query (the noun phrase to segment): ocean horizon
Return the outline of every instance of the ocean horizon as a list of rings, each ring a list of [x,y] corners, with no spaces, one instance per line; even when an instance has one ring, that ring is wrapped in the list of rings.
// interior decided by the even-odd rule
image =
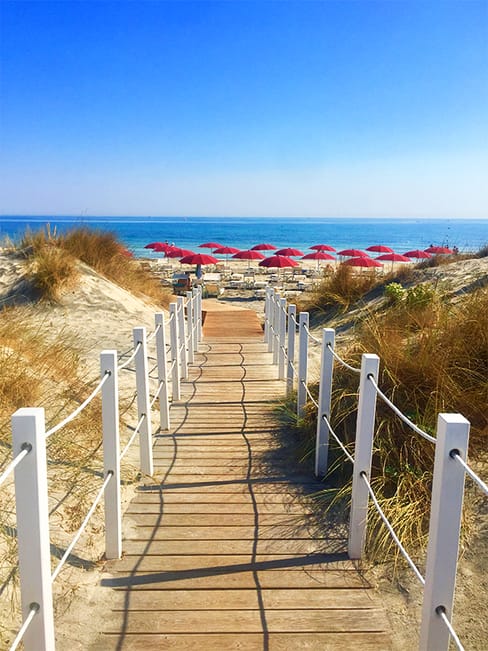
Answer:
[[[460,252],[475,251],[488,244],[488,219],[395,218],[377,217],[326,218],[310,217],[144,217],[122,216],[99,217],[95,216],[67,216],[5,215],[0,218],[0,239],[8,237],[17,241],[27,229],[38,230],[48,224],[59,232],[82,226],[114,232],[129,250],[137,257],[162,257],[143,247],[153,241],[169,242],[186,249],[198,250],[200,244],[209,241],[213,241],[240,249],[247,249],[259,243],[268,242],[280,248],[290,246],[301,249],[305,254],[313,244],[329,244],[339,250],[346,248],[366,249],[370,245],[381,244],[389,246],[399,253],[414,249],[424,249],[433,244],[459,248]]]

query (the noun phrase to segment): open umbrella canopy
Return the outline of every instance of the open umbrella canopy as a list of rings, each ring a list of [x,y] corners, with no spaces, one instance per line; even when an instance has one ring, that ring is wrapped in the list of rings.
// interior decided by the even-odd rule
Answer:
[[[399,254],[395,253],[387,253],[376,257],[376,260],[381,260],[395,262],[411,262],[410,258],[404,255]]]
[[[217,248],[212,251],[213,254],[234,254],[239,252],[238,248],[226,246],[222,246]]]
[[[278,248],[277,247],[271,244],[265,243],[261,243],[251,247],[251,250],[255,250],[259,251],[262,250],[275,250]]]
[[[219,243],[213,242],[207,242],[199,245],[197,246],[200,248],[207,248],[214,249],[221,248],[223,245]]]
[[[373,245],[368,247],[367,247],[366,251],[376,252],[383,253],[394,253],[393,249],[387,246],[383,245]]]
[[[453,252],[452,250],[446,247],[438,246],[431,246],[426,249],[425,248],[425,252],[435,254],[452,254]]]
[[[282,268],[287,267],[294,267],[299,266],[299,263],[286,256],[276,254],[264,259],[259,262],[259,266],[270,267]]]
[[[145,249],[155,249],[153,248],[160,246],[162,246],[166,243],[158,242],[151,242],[144,246]]]
[[[163,243],[159,242],[158,243],[154,243],[154,244],[151,248],[153,251],[158,252],[163,252],[165,253],[175,247],[167,243]]]
[[[320,251],[328,251],[335,252],[336,250],[335,248],[329,245],[322,244],[318,244],[309,247],[310,249]]]
[[[360,250],[354,249],[346,249],[338,252],[338,255],[342,256],[351,257],[369,257],[368,254]]]
[[[252,250],[244,250],[236,252],[232,257],[238,259],[256,260],[261,260],[265,258],[264,254],[260,253],[259,251],[250,249]]]
[[[276,251],[277,256],[278,255],[291,256],[304,256],[303,252],[295,248],[289,247],[281,249],[280,249]]]
[[[305,255],[303,255],[301,259],[306,260],[319,260],[317,261],[324,260],[335,260],[334,256],[331,255],[331,254],[320,251],[314,251],[313,253],[309,253]]]
[[[425,251],[419,250],[411,250],[413,251],[409,251],[404,254],[406,257],[418,259],[426,259],[431,257],[431,254]]]
[[[194,253],[190,252],[190,254],[185,256],[180,259],[180,263],[184,264],[199,265],[203,265],[214,264],[218,262],[218,259],[211,255],[207,254],[198,253]]]
[[[169,247],[166,251],[165,253],[166,257],[173,258],[181,258],[181,257],[193,254],[193,252],[189,250],[183,249],[179,247]]]
[[[359,256],[357,257],[353,257],[345,261],[343,264],[348,266],[369,267],[383,267],[382,263],[375,260],[371,258],[363,256]]]

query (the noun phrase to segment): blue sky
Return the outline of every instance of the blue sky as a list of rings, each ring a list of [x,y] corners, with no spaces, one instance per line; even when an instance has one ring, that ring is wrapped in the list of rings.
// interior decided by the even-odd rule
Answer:
[[[131,2],[28,2],[3,0],[0,4],[1,20],[0,209],[3,214],[46,214],[215,215],[488,217],[488,1],[321,1]]]

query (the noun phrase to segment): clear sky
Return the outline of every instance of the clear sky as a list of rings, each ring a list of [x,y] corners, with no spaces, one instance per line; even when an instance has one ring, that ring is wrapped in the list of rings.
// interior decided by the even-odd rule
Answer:
[[[488,0],[290,1],[159,2],[45,1],[1,0],[0,211],[5,214],[359,216],[488,217]]]

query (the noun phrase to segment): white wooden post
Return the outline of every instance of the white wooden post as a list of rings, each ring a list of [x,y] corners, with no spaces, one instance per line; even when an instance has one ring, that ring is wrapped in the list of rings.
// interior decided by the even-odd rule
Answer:
[[[179,351],[180,355],[182,376],[186,380],[188,377],[187,345],[186,339],[185,316],[185,311],[184,298],[178,295],[177,300],[178,309],[177,312],[178,320],[179,342]]]
[[[140,341],[141,345],[135,357],[136,385],[137,399],[138,421],[144,416],[139,431],[140,463],[142,472],[147,475],[153,475],[152,436],[151,411],[149,393],[147,358],[146,331],[146,327],[138,327],[133,330],[134,347],[136,347]]]
[[[274,288],[270,288],[269,294],[268,317],[268,335],[267,339],[268,347],[268,352],[273,352],[273,342],[274,338],[273,331],[275,311],[275,307],[276,293]]]
[[[307,397],[306,388],[308,377],[308,334],[306,328],[308,328],[309,322],[309,313],[305,312],[301,312],[299,315],[299,354],[298,367],[297,410],[297,414],[300,419],[303,415]]]
[[[370,375],[377,383],[379,366],[379,357],[374,354],[363,354],[362,357],[356,430],[355,450],[353,471],[352,494],[349,532],[348,551],[350,559],[361,559],[364,549],[366,532],[369,492],[366,484],[360,474],[365,473],[368,480],[370,480],[377,394],[373,383],[368,380]]]
[[[421,651],[427,651],[433,649],[437,651],[448,651],[450,634],[439,614],[441,608],[448,618],[452,622],[453,604],[457,566],[459,539],[462,515],[465,475],[464,468],[450,454],[456,452],[466,462],[467,456],[470,423],[462,415],[441,413],[438,417],[429,532],[423,605],[419,647]]]
[[[198,352],[198,327],[199,317],[198,313],[199,307],[199,288],[194,287],[192,291],[193,297],[193,318],[192,329],[193,345],[193,349],[194,353]]]
[[[193,365],[194,361],[193,336],[193,295],[191,291],[186,293],[187,303],[186,302],[187,310],[187,326],[188,356],[188,363]]]
[[[197,338],[199,344],[202,340],[203,333],[202,328],[203,321],[202,302],[202,288],[200,285],[197,289],[198,295],[198,304],[197,311],[198,319]]]
[[[286,392],[288,396],[293,391],[294,383],[294,367],[295,349],[296,327],[295,323],[296,317],[296,305],[288,305],[288,330],[287,353],[287,375]]]
[[[279,349],[279,335],[280,313],[281,300],[279,295],[280,294],[276,293],[274,298],[273,321],[273,332],[272,336],[273,342],[272,341],[273,349],[273,364],[276,365],[278,364]]]
[[[335,337],[335,333],[334,329],[328,328],[323,328],[322,333],[321,368],[320,375],[317,421],[315,461],[315,475],[318,477],[324,477],[327,472],[328,461],[329,429],[323,418],[324,415],[330,423],[333,367],[334,359],[329,346],[334,347]]]
[[[167,361],[166,340],[165,322],[164,313],[155,313],[155,322],[156,328],[159,326],[155,336],[156,344],[156,350],[158,373],[158,385],[161,385],[158,398],[160,415],[160,428],[163,430],[168,430],[170,426],[169,401]]]
[[[265,291],[265,297],[264,320],[264,340],[263,338],[264,343],[269,343],[269,324],[270,304],[271,288],[267,287]]]
[[[285,348],[286,332],[286,298],[281,298],[279,302],[279,335],[278,348],[279,370],[279,379],[281,380],[285,379],[285,362],[286,352]]]
[[[12,415],[13,456],[16,457],[24,448],[30,451],[15,468],[15,494],[17,521],[18,549],[22,612],[22,619],[25,620],[33,608],[39,608],[24,636],[24,651],[54,651],[55,645],[51,573],[47,476],[45,425],[44,408],[21,408]]]
[[[180,400],[180,362],[179,345],[178,328],[177,307],[177,303],[171,303],[169,307],[170,309],[170,339],[172,367],[172,398],[174,402]]]
[[[120,449],[119,426],[118,378],[117,361],[117,350],[103,350],[100,355],[101,375],[102,379],[108,372],[109,376],[102,388],[102,421],[104,470],[105,478],[109,472],[113,473],[111,479],[105,488],[104,495],[106,555],[106,559],[113,559],[120,558],[122,553],[122,532],[120,486]]]

